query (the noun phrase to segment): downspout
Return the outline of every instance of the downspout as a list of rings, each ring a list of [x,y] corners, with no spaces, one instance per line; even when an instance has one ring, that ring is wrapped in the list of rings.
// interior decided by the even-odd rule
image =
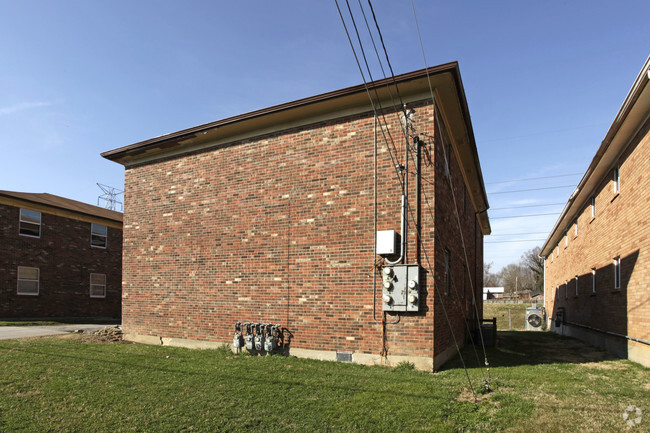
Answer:
[[[405,112],[405,129],[407,133],[405,139],[405,152],[404,156],[405,160],[404,175],[404,189],[402,198],[403,202],[402,213],[403,224],[402,241],[404,254],[403,255],[403,264],[408,264],[408,250],[407,252],[408,244],[408,203],[409,185],[408,181],[409,175],[408,168],[409,170],[409,150],[408,127],[408,119]]]

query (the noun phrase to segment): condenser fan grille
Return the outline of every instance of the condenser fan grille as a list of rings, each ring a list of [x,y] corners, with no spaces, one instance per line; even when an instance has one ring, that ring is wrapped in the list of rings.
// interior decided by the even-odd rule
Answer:
[[[530,314],[527,319],[528,322],[532,327],[537,328],[541,326],[542,324],[542,318],[537,314]]]

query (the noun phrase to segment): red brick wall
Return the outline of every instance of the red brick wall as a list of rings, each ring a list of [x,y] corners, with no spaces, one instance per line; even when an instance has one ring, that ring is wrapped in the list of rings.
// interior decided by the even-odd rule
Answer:
[[[91,223],[41,212],[41,238],[19,236],[19,207],[0,204],[0,317],[9,318],[70,317],[121,317],[121,257],[122,231],[108,226],[107,249],[94,248],[90,246]],[[39,296],[17,295],[17,270],[18,266],[35,267],[40,269]],[[90,298],[90,273],[107,274],[106,298]]]
[[[373,115],[363,114],[285,131],[126,169],[126,209],[125,214],[123,323],[126,333],[225,342],[231,340],[235,321],[274,322],[287,327],[293,335],[291,347],[320,350],[378,354],[382,349],[381,284],[377,279],[377,297],[373,299],[374,230],[373,223]],[[434,348],[432,285],[423,296],[420,312],[389,315],[386,327],[385,345],[389,355],[432,357]],[[378,230],[400,229],[400,189],[393,163],[404,162],[404,140],[396,115],[389,115],[391,137],[387,139],[398,161],[392,161],[381,133],[378,154]],[[422,223],[423,244],[433,265],[437,259],[434,253],[435,176],[434,166],[423,164],[423,208]],[[433,113],[431,105],[416,104],[415,124],[418,133],[433,135]],[[415,176],[410,176],[409,263],[415,263]],[[433,163],[439,156],[431,151]],[[413,159],[408,170],[414,171]]]
[[[648,198],[650,194],[650,133],[650,122],[646,121],[634,140],[619,159],[621,185],[620,194],[615,193],[613,187],[613,171],[608,172],[594,193],[596,200],[596,216],[592,217],[589,202],[583,209],[577,220],[578,232],[576,237],[573,224],[569,227],[566,247],[564,237],[546,260],[546,306],[550,314],[562,306],[566,311],[566,320],[577,323],[650,341],[650,292],[647,285],[650,280],[650,226],[648,222]],[[621,258],[621,290],[614,289],[614,273],[613,260],[616,256]],[[592,293],[592,268],[596,268],[596,292]],[[578,294],[575,293],[575,278],[578,274]]]
[[[483,237],[477,222],[471,200],[464,183],[455,154],[450,146],[446,145],[450,141],[445,137],[441,141],[439,133],[436,137],[436,180],[438,199],[436,203],[436,272],[438,276],[435,280],[435,352],[439,353],[450,346],[463,345],[468,337],[468,333],[477,324],[467,320],[480,318],[482,311],[482,274],[483,270],[482,253]],[[452,277],[449,291],[445,290],[445,275],[444,250],[449,250]],[[449,159],[449,176],[445,168],[445,153]],[[480,302],[475,306],[474,301]]]

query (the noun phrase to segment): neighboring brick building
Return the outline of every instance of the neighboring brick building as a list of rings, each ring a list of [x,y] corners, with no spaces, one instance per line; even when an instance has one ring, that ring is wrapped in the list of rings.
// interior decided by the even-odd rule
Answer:
[[[405,139],[400,121],[401,109],[385,109],[378,128],[365,86],[357,86],[269,108],[181,131],[107,152],[101,155],[125,166],[125,192],[123,325],[127,339],[144,342],[207,347],[232,341],[234,325],[240,321],[280,323],[289,331],[291,355],[328,359],[348,358],[361,363],[397,362],[407,359],[424,369],[435,368],[455,352],[451,330],[462,345],[467,334],[466,320],[476,326],[475,297],[477,310],[482,312],[483,235],[490,231],[487,215],[487,201],[469,114],[457,64],[452,63],[368,84],[376,107],[388,105],[398,94],[413,113],[411,120],[408,214],[408,248],[405,263],[414,264],[420,259],[419,296],[408,301],[416,311],[383,313],[383,307],[397,306],[398,300],[382,301],[382,278],[374,264],[382,258],[375,254],[375,209],[378,230],[400,230],[402,170],[394,164],[405,164]],[[418,200],[416,134],[421,140],[421,192]],[[376,207],[374,181],[375,135],[378,139]],[[436,124],[427,73],[436,96]],[[418,248],[416,224],[421,218],[422,243]],[[447,322],[443,308],[447,310],[451,325]],[[446,165],[444,152],[451,155]]]
[[[540,253],[545,259],[545,300],[552,331],[583,339],[619,355],[650,367],[650,229],[648,214],[650,190],[650,113],[649,59],[645,64],[584,176],[571,196],[560,217]]]
[[[117,212],[49,194],[0,191],[0,318],[91,317],[119,318],[121,313],[122,214]]]

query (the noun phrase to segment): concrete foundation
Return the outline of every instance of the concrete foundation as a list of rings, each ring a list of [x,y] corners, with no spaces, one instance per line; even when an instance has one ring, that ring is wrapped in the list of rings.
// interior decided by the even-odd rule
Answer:
[[[451,357],[456,353],[450,348],[434,359],[421,357],[395,356],[382,357],[378,355],[358,353],[352,353],[352,362],[365,365],[381,365],[393,367],[402,362],[409,362],[413,363],[416,369],[430,372],[434,370],[434,362],[437,369]],[[218,342],[204,341],[133,334],[128,333],[123,335],[124,340],[142,344],[155,345],[159,345],[197,349],[215,349],[227,346],[235,353],[235,350],[230,342]],[[289,348],[284,353],[285,355],[325,361],[337,361],[337,353],[333,351],[293,348]]]

